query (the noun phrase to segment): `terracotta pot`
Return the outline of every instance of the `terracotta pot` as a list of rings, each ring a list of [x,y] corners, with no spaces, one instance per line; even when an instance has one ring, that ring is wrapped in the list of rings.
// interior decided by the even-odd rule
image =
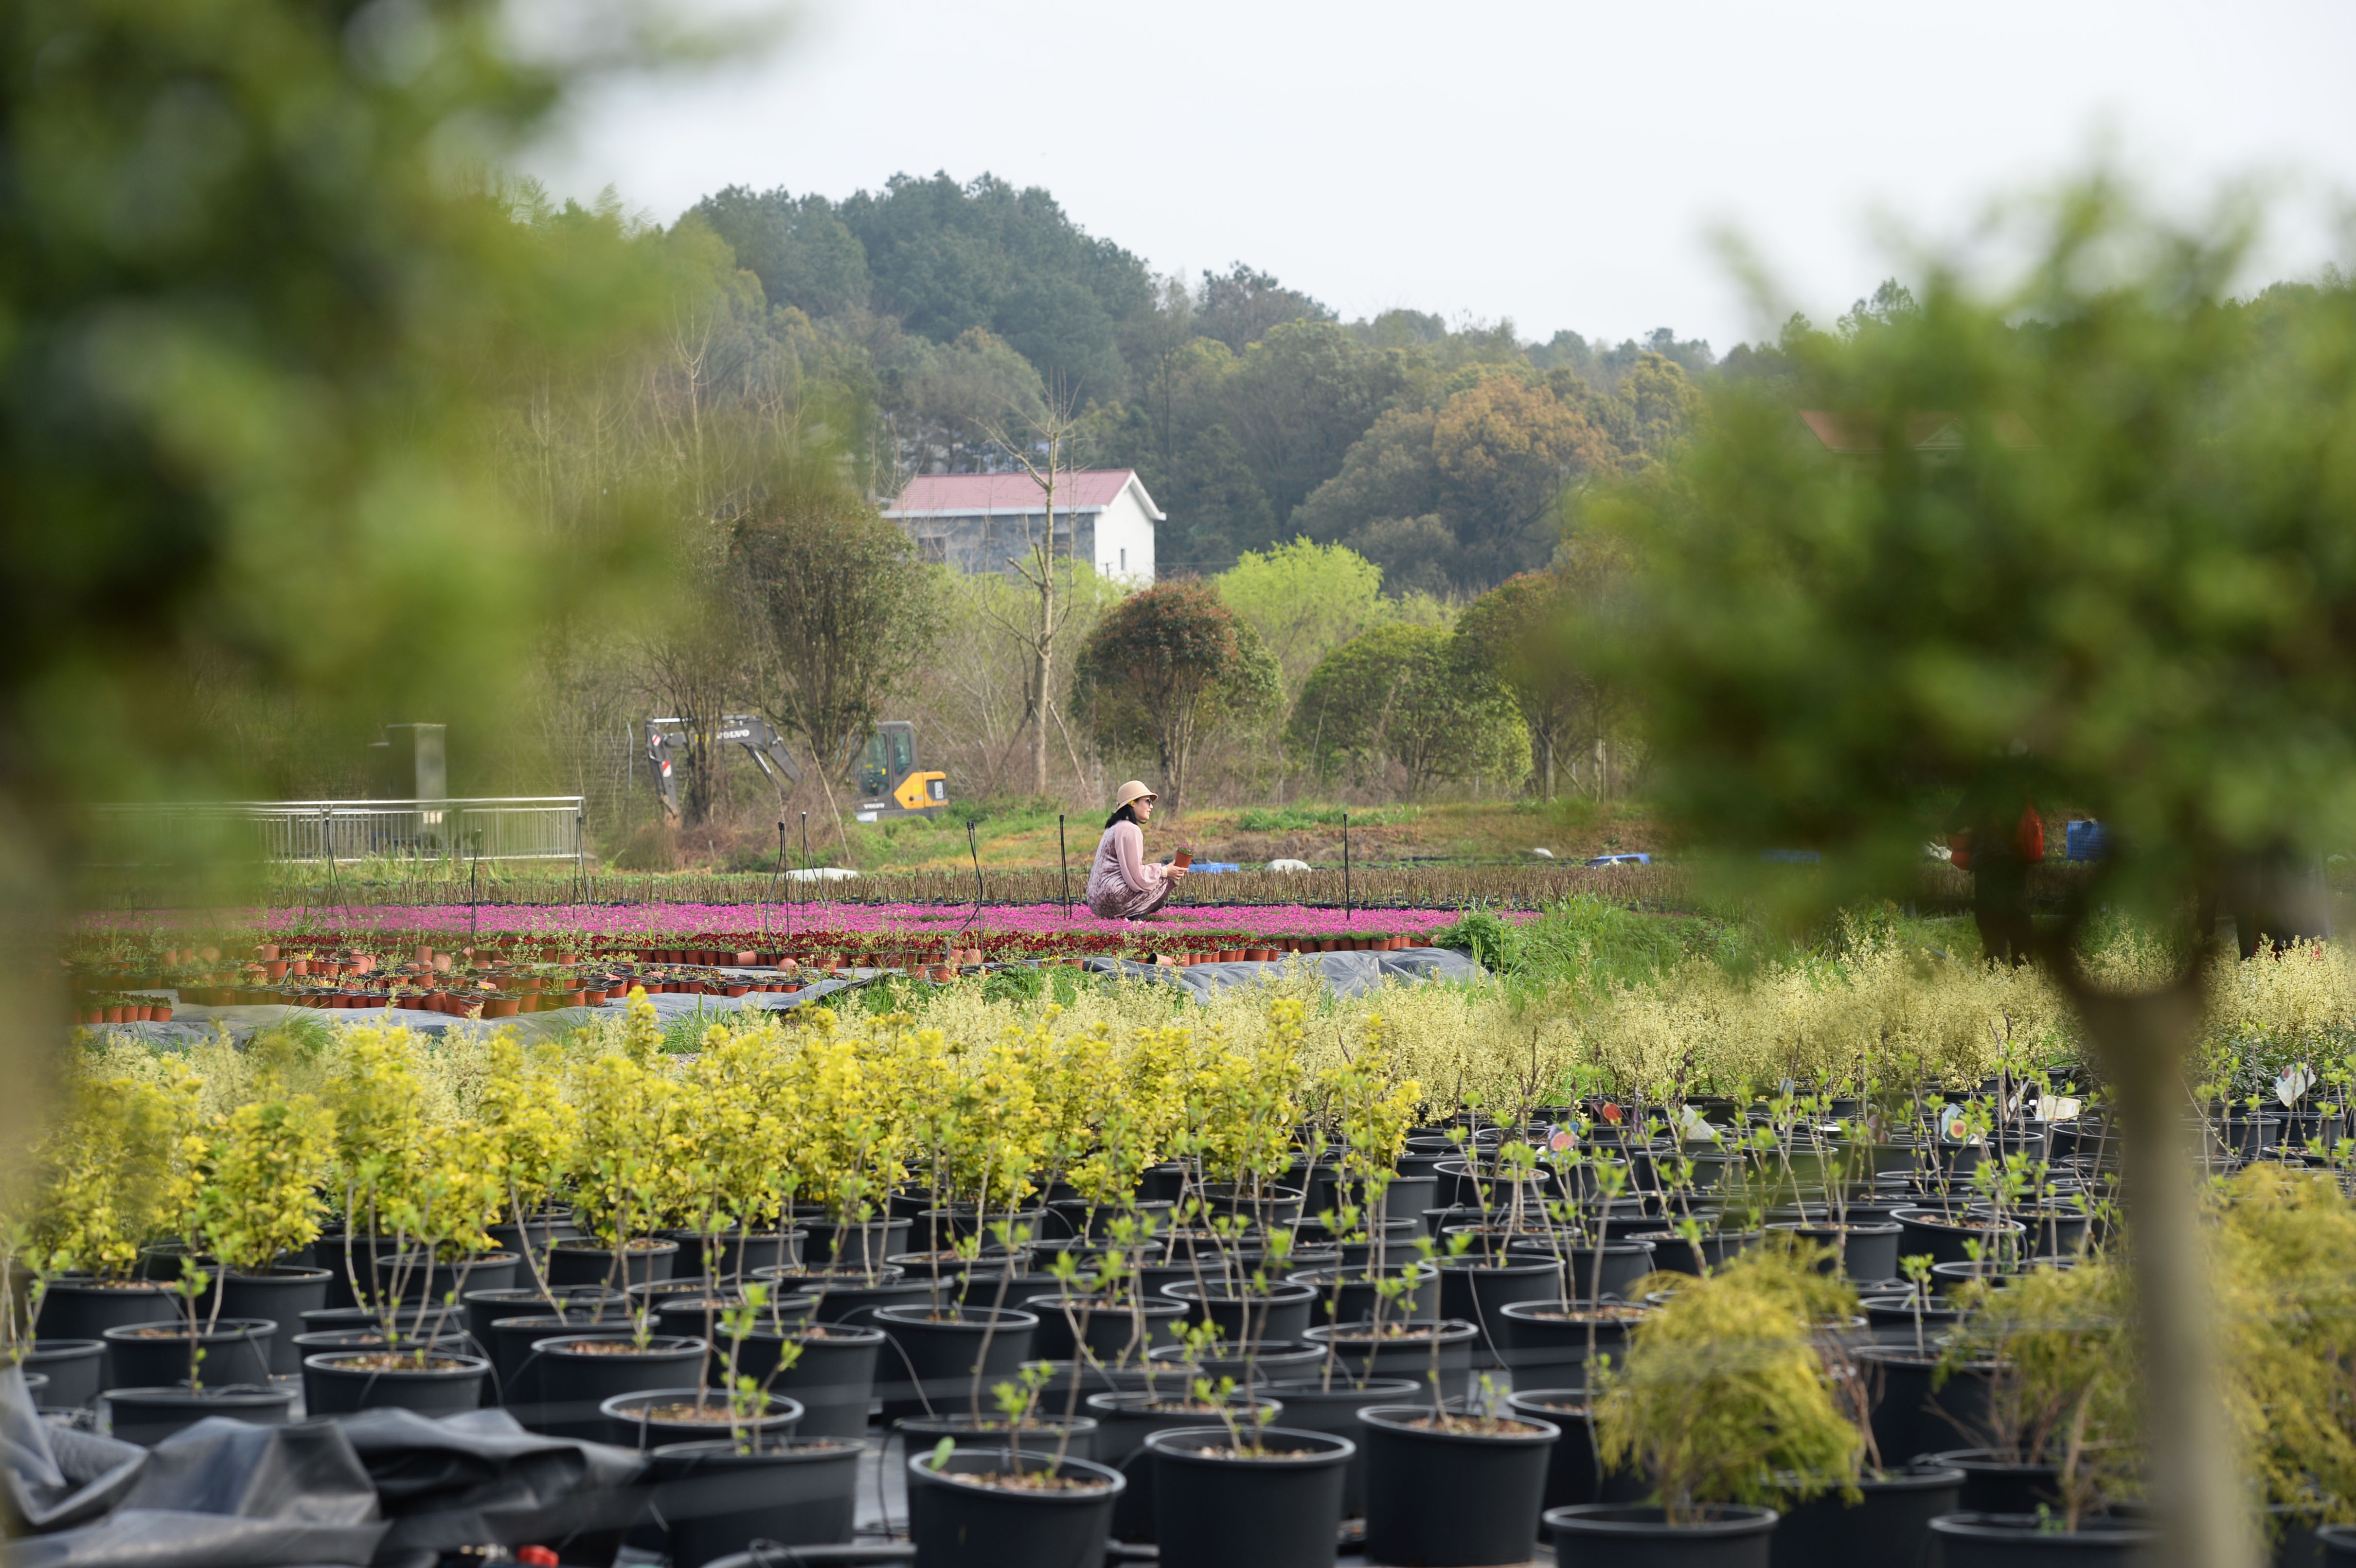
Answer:
[[[932,965],[928,972],[930,979],[937,983],[946,983],[955,979],[956,970],[948,965]]]
[[[588,1006],[600,1006],[605,1004],[607,994],[604,990],[590,988],[580,993],[580,1001],[578,1004]]]
[[[159,1005],[151,1009],[151,1020],[159,1023],[171,1021],[173,1007],[166,1005]]]
[[[1253,957],[1256,961],[1276,961],[1280,956],[1280,950],[1274,948],[1260,948],[1253,950]]]
[[[265,977],[271,980],[284,979],[289,972],[289,963],[282,961],[266,961],[263,965]]]
[[[263,961],[273,961],[278,959],[280,950],[276,944],[261,944],[254,949],[254,958]]]
[[[124,1022],[125,1008],[116,1004],[104,1009],[104,1022],[111,1024],[119,1024]]]
[[[489,1018],[502,1018],[518,1016],[519,1008],[519,998],[508,997],[490,999],[484,1004],[483,1016]]]
[[[725,995],[733,998],[741,997],[747,993],[751,988],[748,984],[731,982],[724,986]]]
[[[1217,961],[1221,962],[1232,962],[1244,961],[1248,956],[1246,950],[1238,949],[1224,949],[1217,951]]]

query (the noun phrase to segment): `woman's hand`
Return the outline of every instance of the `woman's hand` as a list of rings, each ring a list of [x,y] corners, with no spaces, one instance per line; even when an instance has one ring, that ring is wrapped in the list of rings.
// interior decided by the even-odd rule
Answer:
[[[1187,874],[1187,868],[1172,864],[1164,867],[1165,878],[1173,881],[1182,880]]]

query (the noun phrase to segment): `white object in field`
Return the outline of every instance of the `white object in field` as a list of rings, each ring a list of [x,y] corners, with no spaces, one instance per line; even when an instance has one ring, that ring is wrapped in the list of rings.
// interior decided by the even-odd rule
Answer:
[[[2305,1062],[2291,1065],[2275,1082],[2274,1089],[2278,1101],[2286,1108],[2296,1105],[2316,1081],[2315,1075]]]
[[[1699,1112],[1690,1105],[1681,1105],[1676,1132],[1682,1142],[1718,1142],[1720,1131],[1708,1122]]]
[[[2040,1119],[2051,1122],[2072,1120],[2079,1116],[2083,1109],[2083,1101],[2074,1097],[2041,1097],[2037,1103],[2036,1114]]]
[[[855,820],[860,822],[866,823],[872,823],[877,822],[879,818],[879,812],[875,811],[862,811],[855,813]]]
[[[1534,847],[1530,852],[1534,856],[1549,859],[1554,858],[1551,851],[1544,847]]]
[[[1312,869],[1308,863],[1295,858],[1278,858],[1268,863],[1266,869],[1271,872],[1306,872]]]
[[[785,874],[788,881],[841,881],[854,878],[859,875],[855,870],[831,866],[791,869]]]
[[[1922,859],[1952,862],[1953,851],[1947,843],[1936,841],[1925,841],[1922,846]]]

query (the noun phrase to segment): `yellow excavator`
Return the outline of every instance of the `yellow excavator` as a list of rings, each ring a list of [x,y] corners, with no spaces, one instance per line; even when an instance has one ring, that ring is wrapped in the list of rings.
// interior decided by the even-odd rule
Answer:
[[[920,768],[914,723],[884,720],[868,740],[855,771],[857,821],[867,822],[906,815],[936,816],[947,804],[946,774]],[[713,742],[740,744],[781,796],[803,773],[776,730],[758,714],[724,715],[710,736]],[[661,716],[645,721],[646,755],[665,817],[675,824],[680,814],[674,769],[675,757],[687,749],[691,726],[685,719]]]

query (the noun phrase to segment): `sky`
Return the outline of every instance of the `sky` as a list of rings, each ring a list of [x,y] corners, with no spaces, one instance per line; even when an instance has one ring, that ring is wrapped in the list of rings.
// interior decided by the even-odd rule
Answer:
[[[1241,260],[1355,317],[1405,306],[1462,322],[1511,319],[1525,339],[1566,328],[1612,342],[1665,326],[1724,349],[1801,308],[1824,326],[1885,276],[1916,274],[1909,255],[1971,235],[1997,201],[2040,190],[2104,157],[2177,210],[2205,209],[2227,180],[2256,178],[2276,193],[2276,216],[2253,277],[2301,276],[2352,255],[2337,214],[2356,186],[2356,108],[2345,75],[2356,54],[2356,5],[2348,0],[2048,0],[1943,6],[1838,0],[1400,4],[1196,0],[1183,6],[1023,0],[805,0],[777,43],[700,72],[601,84],[573,103],[560,134],[524,160],[561,194],[586,199],[611,184],[628,205],[668,223],[703,194],[732,184],[843,197],[904,171],[1044,186],[1080,226],[1186,278]],[[1758,297],[1729,260],[1725,237],[1738,238],[1772,286]]]

